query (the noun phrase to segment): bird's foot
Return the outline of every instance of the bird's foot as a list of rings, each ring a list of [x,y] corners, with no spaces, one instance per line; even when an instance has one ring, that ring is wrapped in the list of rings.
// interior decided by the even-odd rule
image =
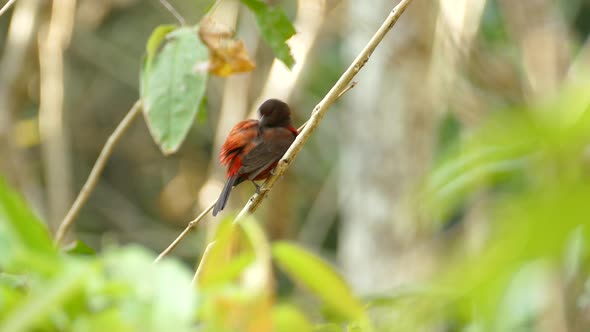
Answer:
[[[252,182],[256,189],[255,188],[255,193],[258,194],[260,194],[261,185],[257,184],[256,182],[252,181]]]

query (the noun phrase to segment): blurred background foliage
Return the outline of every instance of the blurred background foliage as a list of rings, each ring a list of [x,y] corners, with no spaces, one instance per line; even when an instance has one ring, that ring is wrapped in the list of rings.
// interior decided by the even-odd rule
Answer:
[[[202,102],[193,101],[197,119],[185,122],[187,135],[176,153],[165,157],[150,135],[145,119],[137,118],[115,149],[64,250],[55,249],[50,239],[84,182],[103,144],[140,94],[140,71],[145,75],[146,44],[157,25],[177,23],[173,16],[156,0],[60,1],[63,15],[54,20],[55,7],[51,1],[19,0],[0,19],[0,171],[3,179],[0,183],[0,331],[343,331],[590,331],[590,294],[588,254],[590,199],[589,151],[590,135],[590,43],[590,2],[586,0],[415,0],[357,77],[358,84],[332,108],[304,149],[253,219],[233,226],[230,211],[239,209],[252,193],[252,186],[239,186],[222,217],[206,219],[174,252],[175,258],[152,264],[155,254],[162,251],[192,218],[217,198],[225,173],[216,160],[220,145],[234,123],[251,116],[263,99],[275,97],[288,101],[300,125],[370,38],[396,2],[324,0],[270,1],[272,10],[283,10],[297,32],[288,42],[295,64],[289,71],[275,55],[285,58],[284,49],[268,40],[255,9],[261,1],[169,1],[191,26],[197,24],[206,13],[217,23],[234,31],[257,68],[250,72],[220,77],[220,71],[209,75]],[[59,46],[63,51],[63,68],[54,65]]]

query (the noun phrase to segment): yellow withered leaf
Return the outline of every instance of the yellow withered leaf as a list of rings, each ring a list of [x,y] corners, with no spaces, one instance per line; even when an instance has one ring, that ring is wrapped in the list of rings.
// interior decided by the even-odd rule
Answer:
[[[210,50],[209,65],[209,70],[212,74],[225,77],[235,73],[240,73],[252,71],[255,67],[255,63],[251,60],[243,42],[234,38],[234,33],[228,27],[213,21],[210,17],[206,17],[199,23],[199,35],[201,39]]]

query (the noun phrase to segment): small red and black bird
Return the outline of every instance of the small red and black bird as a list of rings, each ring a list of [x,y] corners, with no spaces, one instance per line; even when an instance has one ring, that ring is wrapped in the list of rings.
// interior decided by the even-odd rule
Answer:
[[[224,209],[232,188],[246,180],[254,181],[268,178],[270,173],[295,139],[298,133],[292,122],[289,106],[285,103],[276,99],[268,99],[259,108],[259,120],[249,120],[241,121],[233,127],[221,149],[219,157],[221,164],[228,167],[226,174],[227,180],[213,210],[213,216]]]

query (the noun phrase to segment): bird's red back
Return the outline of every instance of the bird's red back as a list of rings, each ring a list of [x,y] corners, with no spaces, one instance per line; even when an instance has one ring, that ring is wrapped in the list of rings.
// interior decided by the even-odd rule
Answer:
[[[259,133],[259,120],[243,120],[235,125],[230,132],[220,151],[219,158],[221,164],[228,166],[226,174],[229,177],[237,173],[237,172],[241,166],[241,160],[242,156],[251,150],[256,144]]]
[[[280,150],[282,155],[284,149],[290,145],[295,137],[298,133],[297,129],[291,126],[285,128],[281,127],[277,128],[267,128],[262,134],[258,120],[246,120],[238,123],[232,129],[221,149],[219,159],[221,164],[228,166],[226,174],[228,178],[238,173],[243,164],[243,158],[247,155],[257,146],[264,141],[272,141],[276,143],[272,145]],[[256,176],[254,180],[261,180],[267,178],[271,169],[275,167],[278,161],[277,160]],[[284,144],[276,144],[282,140]]]

